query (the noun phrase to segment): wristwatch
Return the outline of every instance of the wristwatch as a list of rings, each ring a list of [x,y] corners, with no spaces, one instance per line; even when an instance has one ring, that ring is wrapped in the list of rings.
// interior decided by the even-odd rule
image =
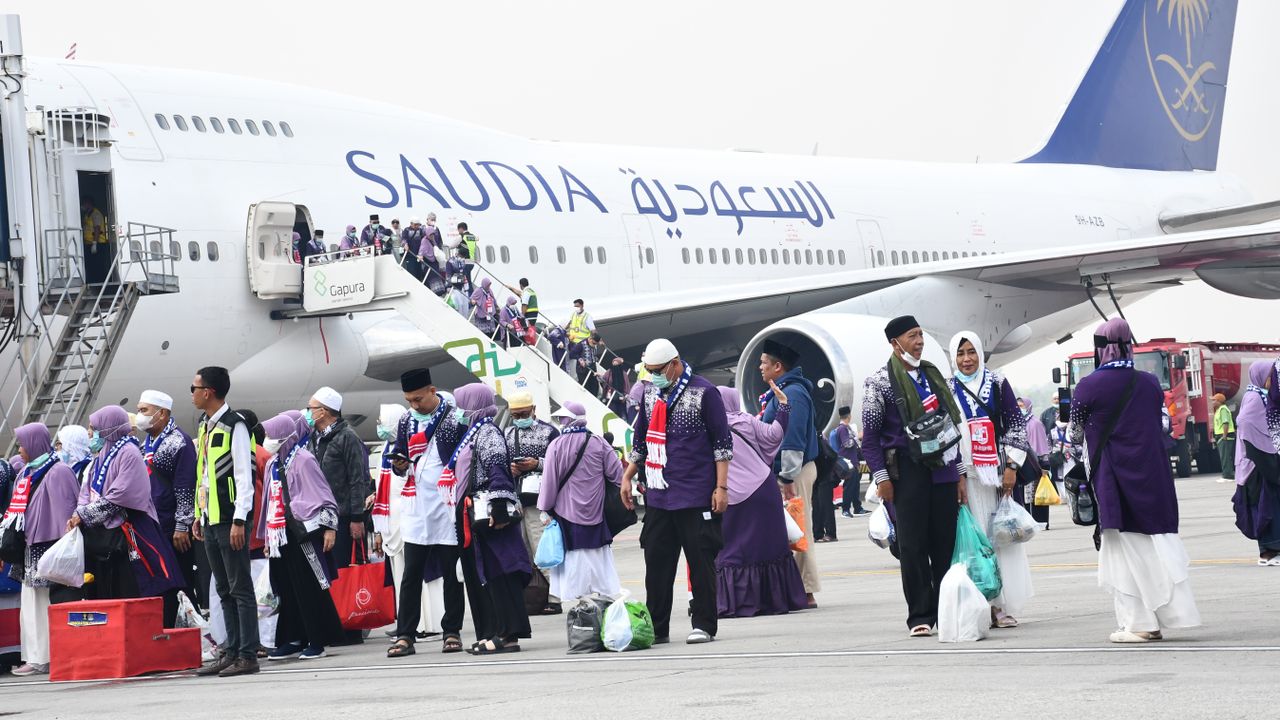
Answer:
[[[242,527],[245,525],[245,521],[241,519],[234,519],[233,521],[233,525],[238,527]]]
[[[1011,460],[1006,463],[1006,467],[1015,471],[1015,472],[1019,471],[1021,466]]]

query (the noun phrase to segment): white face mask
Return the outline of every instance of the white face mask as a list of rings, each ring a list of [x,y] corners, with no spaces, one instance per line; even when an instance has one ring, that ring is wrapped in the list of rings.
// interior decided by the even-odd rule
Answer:
[[[277,454],[283,444],[283,440],[279,439],[266,438],[263,443],[263,448],[273,455]]]
[[[138,430],[145,431],[149,430],[153,426],[154,416],[139,413],[135,417],[135,424]]]
[[[919,368],[921,364],[921,359],[917,358],[906,352],[902,351],[901,347],[895,343],[895,348],[898,349],[898,354],[901,360],[910,368]]]

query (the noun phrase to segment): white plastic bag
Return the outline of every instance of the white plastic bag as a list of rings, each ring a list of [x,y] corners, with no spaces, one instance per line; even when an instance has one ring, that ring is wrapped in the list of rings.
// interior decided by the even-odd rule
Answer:
[[[1026,542],[1032,538],[1037,532],[1039,525],[1024,507],[1014,502],[1011,496],[1003,496],[1000,501],[992,520],[990,538],[996,546],[1004,546],[1009,544]]]
[[[799,526],[789,512],[783,507],[783,513],[786,525],[788,544],[794,544],[804,537],[803,529]]]
[[[217,647],[208,628],[209,623],[199,611],[195,608],[194,604],[186,593],[180,591],[177,596],[179,604],[175,624],[177,628],[194,628],[200,630],[202,657],[209,659],[216,655]]]
[[[869,520],[868,538],[877,546],[883,548],[889,548],[896,539],[896,531],[886,505],[882,503],[873,512]]]
[[[254,582],[254,586],[258,615],[260,619],[272,616],[278,611],[279,599],[274,593],[270,580],[270,571],[264,571],[259,573]]]
[[[864,506],[878,505],[882,503],[882,499],[879,495],[877,486],[874,482],[870,482],[864,496]]]
[[[84,583],[84,545],[81,530],[77,527],[67,533],[50,547],[40,559],[37,566],[37,575],[51,582],[71,587],[81,587]]]
[[[991,620],[990,604],[968,575],[967,567],[962,563],[955,563],[946,573],[939,589],[938,620],[939,641],[945,643],[964,642],[981,640],[987,636]]]
[[[631,643],[633,638],[630,618],[626,606],[626,601],[629,596],[629,591],[623,590],[621,594],[610,604],[604,615],[602,629],[602,640],[606,650],[617,652],[625,651]]]

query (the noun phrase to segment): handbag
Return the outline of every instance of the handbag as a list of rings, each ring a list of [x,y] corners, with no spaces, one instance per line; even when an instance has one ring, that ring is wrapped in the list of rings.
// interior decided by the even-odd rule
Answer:
[[[903,392],[893,371],[891,361],[887,367],[889,376],[894,393],[895,403],[902,421],[912,459],[918,463],[934,466],[941,466],[944,454],[960,442],[961,434],[941,399],[937,409],[925,412],[920,418],[913,420],[909,418]]]
[[[0,534],[0,560],[10,564],[20,565],[25,562],[26,539],[25,532],[10,526]]]
[[[1016,470],[1016,485],[1023,487],[1036,486],[1045,473],[1034,453],[1028,452],[1025,461]],[[991,420],[996,430],[997,438],[1003,437],[1006,431],[1003,413],[996,412],[993,406],[984,402],[962,382],[961,388],[971,398],[981,406]],[[1001,397],[1002,385],[993,385],[992,392],[993,405],[998,408],[1002,405]]]
[[[1088,477],[1083,462],[1077,464],[1064,476],[1064,486],[1070,495],[1073,523],[1084,526],[1094,526],[1098,524],[1097,509],[1097,498],[1091,481]],[[1120,411],[1112,415],[1103,431],[1096,451],[1091,449],[1089,456],[1090,466],[1096,471],[1103,452],[1112,434],[1119,419]],[[1136,386],[1137,373],[1135,369],[1117,407],[1121,409],[1127,406]]]
[[[362,540],[352,544],[351,566],[338,569],[338,578],[331,583],[329,590],[344,630],[371,630],[394,623],[396,619],[394,587],[386,585],[386,571],[383,562],[355,564],[357,559],[356,548],[365,545]]]

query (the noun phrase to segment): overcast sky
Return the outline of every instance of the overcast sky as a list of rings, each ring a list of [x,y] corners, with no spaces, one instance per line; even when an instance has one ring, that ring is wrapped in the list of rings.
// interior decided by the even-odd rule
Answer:
[[[1122,0],[1020,0],[881,2],[698,2],[662,0],[628,4],[593,1],[352,3],[224,0],[218,3],[10,0],[6,12],[21,13],[27,54],[60,58],[76,42],[78,62],[115,62],[208,70],[290,82],[386,100],[532,137],[593,142],[702,148],[748,148],[775,152],[870,157],[967,162],[1009,162],[1031,153],[1048,136],[1120,8]],[[1280,198],[1276,120],[1280,115],[1280,47],[1272,41],[1280,22],[1280,2],[1240,0],[1218,168],[1244,178],[1258,200]],[[1160,293],[1125,309],[1140,339],[1158,336],[1198,339],[1277,341],[1276,303],[1237,299],[1197,284]],[[1068,353],[1089,348],[1088,333],[1078,333],[1074,341],[1036,353],[1008,368],[1016,383],[1042,385],[1051,367]]]

